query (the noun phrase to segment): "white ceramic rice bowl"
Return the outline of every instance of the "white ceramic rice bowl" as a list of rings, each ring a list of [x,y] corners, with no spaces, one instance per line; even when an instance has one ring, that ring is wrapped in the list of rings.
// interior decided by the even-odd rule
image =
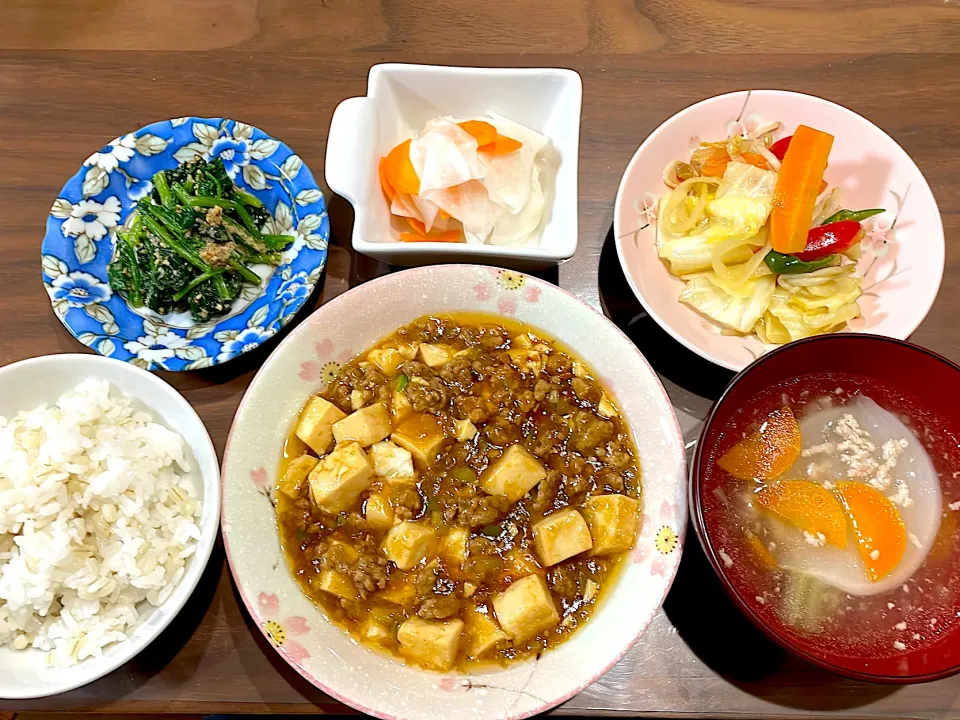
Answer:
[[[174,619],[194,590],[207,564],[217,536],[220,508],[218,459],[208,432],[192,407],[174,388],[150,373],[125,362],[89,354],[59,354],[25,360],[0,368],[0,415],[10,419],[20,411],[32,409],[42,403],[53,404],[59,396],[89,378],[110,381],[114,393],[117,389],[131,398],[136,409],[149,411],[157,421],[182,435],[192,456],[192,469],[186,476],[193,481],[202,504],[201,515],[197,522],[201,532],[195,553],[186,563],[184,575],[166,602],[155,609],[145,602],[140,604],[141,619],[126,640],[107,646],[101,657],[88,659],[67,668],[47,666],[44,652],[32,648],[20,652],[0,647],[0,699],[22,699],[48,696],[68,691],[97,680],[132,659],[152,642]]]
[[[571,295],[550,284],[516,272],[478,266],[448,265],[408,270],[365,283],[318,309],[275,350],[253,381],[238,410],[228,442],[223,465],[223,536],[231,571],[249,613],[287,662],[301,675],[329,695],[357,709],[382,718],[524,718],[564,702],[603,675],[637,641],[661,605],[676,573],[687,519],[683,441],[673,410],[658,378],[633,344],[611,323]],[[304,401],[345,362],[397,328],[427,313],[479,311],[511,317],[536,327],[573,348],[595,369],[625,414],[639,450],[643,475],[643,531],[612,592],[606,594],[589,623],[562,645],[533,660],[474,675],[443,674],[417,669],[361,646],[333,624],[302,593],[287,568],[278,542],[273,504],[269,499],[284,441]]]

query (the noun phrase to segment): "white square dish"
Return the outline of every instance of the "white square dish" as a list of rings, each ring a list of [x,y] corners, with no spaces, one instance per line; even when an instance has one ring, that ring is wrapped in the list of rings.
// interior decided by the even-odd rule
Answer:
[[[577,176],[582,82],[577,72],[565,69],[495,69],[381,63],[370,68],[367,96],[350,98],[340,103],[333,115],[327,143],[325,171],[328,186],[356,208],[351,244],[356,251],[396,265],[416,265],[442,262],[471,261],[527,269],[545,268],[571,258],[577,248]],[[475,117],[495,112],[549,137],[555,156],[553,163],[556,170],[538,246],[504,246],[437,242],[401,243],[379,184],[377,163],[392,147],[417,133],[430,119],[440,116]]]

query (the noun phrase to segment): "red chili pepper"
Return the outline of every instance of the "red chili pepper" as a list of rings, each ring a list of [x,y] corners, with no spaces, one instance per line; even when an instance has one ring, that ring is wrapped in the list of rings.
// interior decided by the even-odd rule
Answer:
[[[833,254],[845,252],[859,240],[862,228],[859,222],[853,221],[841,221],[813,228],[809,231],[805,250],[794,255],[801,261],[812,261]]]
[[[781,139],[776,142],[769,148],[770,152],[782,162],[786,153],[788,147],[792,139],[792,135]]]

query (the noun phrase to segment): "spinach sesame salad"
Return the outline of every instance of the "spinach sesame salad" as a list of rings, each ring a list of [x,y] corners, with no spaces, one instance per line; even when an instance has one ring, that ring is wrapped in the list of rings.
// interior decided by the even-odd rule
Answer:
[[[283,251],[294,240],[292,236],[264,234],[260,231],[271,215],[259,199],[235,185],[219,157],[210,161],[198,158],[174,169],[160,171],[152,177],[152,192],[139,200],[128,228],[117,232],[116,250],[108,270],[110,285],[134,307],[146,307],[162,315],[189,310],[195,321],[202,322],[227,313],[245,285],[260,286],[261,278],[250,266],[255,265],[280,265]]]

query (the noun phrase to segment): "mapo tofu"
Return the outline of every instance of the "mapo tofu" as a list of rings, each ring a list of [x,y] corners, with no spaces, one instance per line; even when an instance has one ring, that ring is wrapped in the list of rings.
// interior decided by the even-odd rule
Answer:
[[[279,533],[290,567],[305,593],[359,641],[433,670],[463,669],[485,662],[504,663],[539,653],[562,641],[586,621],[640,530],[641,469],[628,430],[612,398],[576,356],[528,327],[486,316],[460,314],[420,318],[348,363],[319,395],[308,399],[288,441],[276,490]]]

